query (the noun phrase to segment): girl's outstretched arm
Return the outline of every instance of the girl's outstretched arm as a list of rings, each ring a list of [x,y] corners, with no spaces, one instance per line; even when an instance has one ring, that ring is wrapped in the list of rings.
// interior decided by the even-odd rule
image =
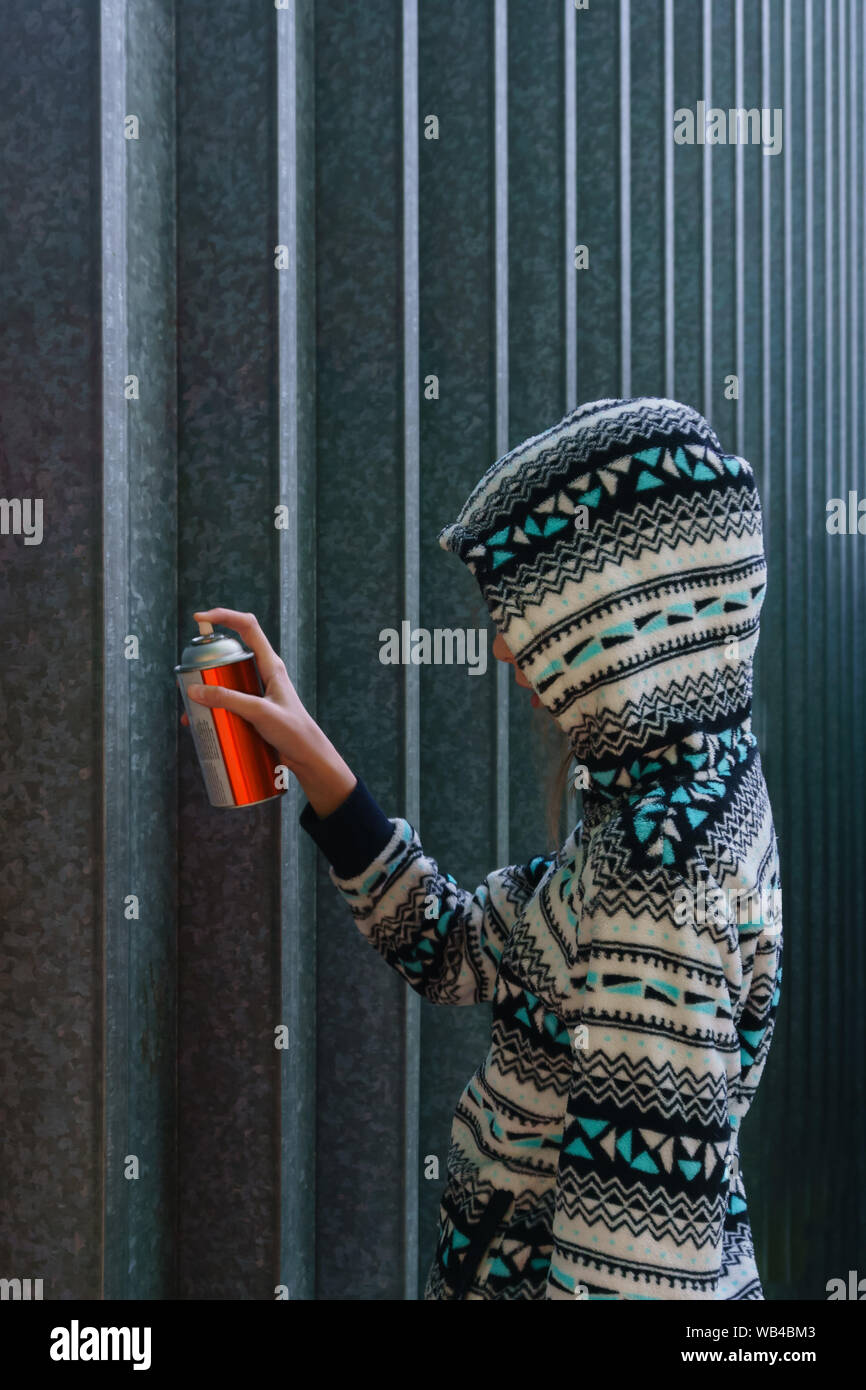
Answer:
[[[307,799],[300,822],[330,860],[330,877],[344,897],[361,932],[394,969],[420,994],[436,1003],[469,1004],[492,999],[501,952],[513,924],[553,860],[541,855],[525,866],[510,866],[494,871],[472,892],[461,888],[423,850],[416,830],[403,818],[389,819],[305,708],[280,660],[253,614],[224,608],[195,612],[194,619],[219,623],[236,631],[255,654],[264,687],[263,697],[211,686],[189,686],[187,696],[209,706],[227,708],[247,719],[276,750],[280,760],[297,778]]]
[[[533,895],[552,860],[540,855],[525,866],[513,865],[491,872],[473,892],[463,889],[425,853],[416,830],[403,817],[388,819],[361,779],[347,799],[332,815],[320,821],[308,805],[301,814],[301,822],[331,862],[330,876],[347,903],[360,931],[380,954],[420,994],[435,1004],[469,1004],[492,1000],[502,951],[519,912]]]

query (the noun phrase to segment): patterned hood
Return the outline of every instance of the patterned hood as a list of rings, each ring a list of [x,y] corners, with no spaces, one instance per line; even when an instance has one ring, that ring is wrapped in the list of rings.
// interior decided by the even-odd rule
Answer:
[[[750,722],[753,659],[766,580],[760,506],[752,468],[744,458],[726,453],[706,420],[694,409],[667,398],[639,397],[588,402],[495,461],[475,487],[454,522],[439,533],[440,546],[457,554],[475,575],[493,620],[526,677],[568,738],[577,761],[587,766],[598,786],[616,779],[621,787],[638,780],[649,756],[680,761],[690,736],[721,734]],[[693,739],[694,747],[707,747],[707,737]]]

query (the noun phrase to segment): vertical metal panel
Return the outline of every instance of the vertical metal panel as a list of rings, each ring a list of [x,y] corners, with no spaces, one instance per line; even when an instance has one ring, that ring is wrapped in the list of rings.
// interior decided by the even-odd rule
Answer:
[[[826,498],[838,495],[838,409],[836,399],[838,336],[838,307],[836,283],[835,208],[837,172],[834,121],[837,98],[833,39],[835,0],[827,0],[823,16],[824,97],[823,108],[824,132],[823,192],[824,242],[824,362],[823,421]],[[825,724],[823,793],[827,832],[824,860],[824,907],[830,922],[841,922],[840,863],[838,844],[840,825],[837,796],[839,756],[838,723],[830,716]],[[824,1041],[814,1082],[813,1099],[822,1124],[828,1124],[833,1092],[833,1071],[836,1048],[830,1042],[839,1017],[828,992],[830,981],[838,976],[838,931],[830,933],[818,992],[820,1000],[816,1012]],[[837,686],[835,673],[838,632],[835,609],[838,551],[825,540],[825,608],[828,616],[823,629],[822,706],[829,715]],[[823,1171],[811,1185],[809,1218],[827,1229],[832,1219],[833,1192]],[[790,1232],[794,1201],[789,1197],[785,1231]],[[805,976],[808,962],[803,957],[801,967]],[[795,1272],[787,1268],[788,1279]]]
[[[573,0],[562,0],[563,8],[564,156],[563,202],[564,206],[564,249],[563,262],[565,281],[565,329],[564,366],[565,386],[564,413],[578,406],[577,346],[577,271],[574,264],[575,249],[577,244],[577,184],[576,180],[577,140],[576,27],[576,18]]]
[[[708,419],[712,419],[713,355],[713,305],[712,282],[713,256],[713,200],[712,157],[715,147],[707,143],[703,147],[701,164],[702,184],[702,222],[703,226],[702,247],[702,346],[703,350],[702,411]],[[711,0],[703,0],[701,22],[702,52],[702,77],[701,94],[708,109],[713,104],[712,85],[712,17]]]
[[[403,814],[402,742],[404,670],[378,661],[380,630],[399,626],[404,614],[403,333],[400,302],[403,241],[401,230],[401,7],[397,0],[368,7],[338,0],[316,7],[317,393],[318,715],[322,726],[389,815]],[[317,970],[319,1007],[317,1134],[317,1297],[327,1299],[400,1299],[404,1296],[405,1064],[405,985],[365,943],[334,888],[320,855]]]
[[[844,49],[845,199],[846,286],[845,297],[846,495],[858,488],[858,470],[862,457],[859,451],[859,285],[858,268],[862,265],[863,243],[857,241],[858,161],[856,116],[857,104],[856,62],[858,47],[857,27],[850,0],[843,0],[840,18],[840,42]],[[857,681],[857,637],[856,622],[859,537],[851,537],[845,551],[845,588],[844,685],[853,712],[857,707],[853,699]],[[855,876],[849,875],[846,909],[846,926],[843,956],[856,962],[862,933],[856,913],[860,889]],[[845,822],[844,860],[849,866],[858,852],[857,823],[863,797],[856,793],[850,800]],[[856,1011],[848,1011],[845,1020],[844,1053],[855,1053],[859,1042],[863,1054],[864,1029]],[[848,1116],[851,1147],[856,1152],[865,1127]],[[849,745],[849,777],[853,779],[857,763],[857,751]],[[861,1162],[858,1156],[853,1163],[855,1173],[860,1176]]]
[[[662,129],[669,134],[664,141],[664,200],[663,204],[664,240],[664,310],[665,352],[664,395],[673,399],[675,374],[675,279],[674,154],[674,144],[671,136],[674,126],[674,43],[674,0],[664,0],[664,95],[662,115]]]
[[[171,0],[150,0],[126,12],[125,53],[118,55],[123,86],[104,71],[103,141],[116,152],[104,162],[103,223],[107,230],[114,216],[125,224],[125,245],[118,256],[103,257],[107,296],[123,301],[123,334],[104,355],[103,415],[126,412],[126,437],[104,444],[104,507],[110,528],[125,524],[126,538],[112,537],[104,553],[104,717],[106,732],[105,800],[106,933],[107,1115],[115,1124],[107,1133],[106,1296],[150,1299],[175,1295],[176,1044],[176,694],[170,672],[176,658],[176,461],[174,119],[174,32]],[[139,1158],[140,1176],[132,1182],[123,1174],[123,1151]],[[138,660],[125,659],[123,621],[140,646]],[[137,377],[140,398],[124,400],[124,373]],[[126,114],[139,118],[138,140],[122,138]],[[139,917],[127,919],[122,903],[133,892],[139,899]]]
[[[510,442],[512,446],[551,423],[577,404],[578,279],[586,274],[574,267],[574,250],[579,240],[577,216],[578,105],[582,99],[576,82],[577,30],[586,16],[578,16],[572,4],[539,8],[535,0],[508,0],[508,234],[513,248],[508,267],[508,357]],[[509,706],[509,859],[524,863],[548,847],[547,816],[551,774],[565,752],[565,743],[543,709],[532,710],[527,693],[514,687]],[[539,90],[549,94],[544,102],[538,101]],[[532,84],[525,79],[529,70],[535,75]],[[505,672],[513,686],[513,672]]]
[[[177,6],[178,46],[177,196],[179,469],[178,642],[186,642],[194,610],[219,604],[257,614],[266,633],[276,635],[278,618],[276,496],[278,481],[278,440],[275,422],[277,321],[274,252],[277,236],[275,189],[276,52],[273,8],[245,0],[228,8],[196,3]],[[273,1299],[278,1276],[280,1228],[280,1059],[273,1032],[281,1016],[279,855],[281,802],[232,811],[210,808],[186,730],[180,746],[180,836],[178,1018],[179,1292],[186,1299]]]
[[[738,385],[738,397],[735,412],[734,452],[745,455],[745,284],[744,145],[736,144],[734,151],[734,268],[734,344],[733,367]],[[733,61],[734,69],[734,105],[737,110],[745,109],[744,95],[743,48],[744,37],[743,0],[735,0],[733,35],[734,47]]]
[[[508,0],[507,145],[507,234],[512,247],[507,279],[508,345],[508,439],[511,447],[563,413],[577,388],[577,283],[582,273],[574,268],[574,249],[581,237],[578,230],[577,182],[579,90],[576,75],[578,17],[571,0],[559,7],[540,7],[532,0]],[[512,801],[519,795],[514,779],[519,761],[511,751]],[[524,701],[513,701],[525,723]],[[512,819],[511,835],[521,833],[516,819]],[[491,313],[495,312],[495,297],[487,295]],[[538,100],[539,89],[548,94],[544,103]],[[535,75],[532,84],[525,79],[530,70]]]
[[[495,455],[500,458],[509,448],[509,243],[508,218],[508,0],[495,0],[493,43],[494,71],[494,259],[495,333]],[[509,698],[512,673],[505,663],[496,663],[497,712],[496,733],[496,845],[497,864],[506,864],[509,858]]]
[[[700,406],[704,398],[704,329],[702,248],[705,199],[702,146],[684,144],[675,147],[673,158],[673,202],[670,212],[673,225],[674,303],[674,334],[672,395]],[[673,63],[674,110],[695,108],[699,96],[704,97],[702,8],[688,0],[674,0],[673,21],[675,44]]]
[[[592,7],[576,14],[578,115],[577,170],[578,243],[589,246],[590,271],[581,273],[578,298],[578,377],[581,399],[589,400],[611,394],[611,383],[619,380],[620,341],[616,329],[620,307],[619,284],[618,165],[614,141],[618,130],[616,110],[611,106],[611,94],[617,91],[618,39],[613,8]]]
[[[788,112],[783,171],[785,190],[785,441],[784,500],[786,567],[785,660],[790,720],[786,709],[786,734],[790,745],[808,742],[812,720],[809,685],[810,650],[821,629],[820,615],[802,612],[802,534],[805,525],[810,552],[820,545],[821,523],[820,498],[814,508],[814,358],[812,347],[814,304],[812,188],[809,184],[800,195],[797,171],[813,158],[812,36],[804,17],[794,30],[789,5],[783,14],[785,75],[783,101]],[[790,900],[816,902],[823,876],[814,854],[822,834],[815,821],[812,799],[799,793],[796,776],[791,777],[787,758],[775,783],[784,800],[780,815],[787,817],[788,843],[787,885]],[[794,1278],[803,1277],[803,1245],[816,1218],[816,1196],[821,1182],[811,1179],[803,1192],[786,1197],[784,1211],[786,1263]],[[789,1020],[808,1018],[813,1011],[809,998],[808,956],[801,942],[790,932],[785,969]],[[795,1079],[783,1104],[796,1110],[799,1087]],[[801,83],[810,89],[806,102],[794,104],[793,93]],[[797,211],[798,194],[809,203],[806,220]],[[801,1120],[795,1142],[809,1142]],[[799,1226],[790,1227],[799,1210]],[[808,567],[811,571],[814,561],[810,553]],[[799,311],[805,300],[806,315]]]
[[[708,306],[706,327],[709,343],[706,359],[708,377],[705,389],[705,412],[730,449],[736,446],[738,401],[730,396],[729,379],[737,368],[736,272],[736,156],[743,153],[743,146],[707,145],[704,151],[705,190],[709,201],[704,210],[707,234],[704,250],[708,279],[706,291]],[[719,95],[719,100],[710,102],[726,111],[735,104],[735,0],[725,0],[720,4],[708,5],[706,16],[709,25],[706,45],[711,89]]]
[[[632,365],[631,315],[632,299],[631,266],[631,141],[630,14],[630,0],[620,0],[619,11],[619,177],[620,253],[619,276],[620,310],[620,395],[627,397],[631,395]]]
[[[773,573],[783,576],[781,651],[785,684],[789,693],[784,712],[784,740],[790,746],[802,746],[804,733],[801,703],[799,614],[792,611],[797,594],[791,590],[796,581],[794,566],[799,563],[795,541],[802,509],[793,474],[794,429],[793,424],[794,379],[797,372],[792,316],[793,268],[793,233],[791,207],[792,150],[798,137],[791,99],[792,54],[789,0],[784,0],[775,17],[781,45],[773,45],[779,69],[780,104],[787,117],[781,164],[781,256],[774,257],[774,271],[781,272],[779,290],[781,301],[774,338],[783,350],[774,357],[774,372],[780,404],[780,433],[774,441],[773,474],[779,481],[779,503],[775,510],[776,525]],[[783,757],[775,782],[777,797],[781,794],[787,818],[786,835],[789,857],[785,867],[789,889],[801,900],[805,889],[804,873],[805,849],[802,839],[802,799],[791,799],[790,763]],[[795,1106],[791,1071],[785,1076],[787,1108]],[[787,1261],[792,1259],[791,1212],[786,1221]],[[791,990],[798,990],[796,976]],[[789,997],[788,1018],[792,1016]]]
[[[837,376],[839,399],[839,440],[835,495],[848,499],[854,484],[852,469],[849,370],[852,337],[850,264],[856,244],[849,239],[849,193],[854,183],[849,154],[848,126],[849,64],[848,0],[837,0],[835,41],[837,54],[835,138],[838,156],[838,196],[835,215],[838,231],[839,366]],[[850,579],[856,538],[846,536],[838,549],[838,637],[836,645],[837,689],[843,693],[842,718],[833,720],[838,740],[838,769],[851,764],[847,731],[856,716],[850,702],[853,682]],[[840,818],[840,922],[835,959],[830,964],[840,978],[845,973],[845,962],[855,956],[855,937],[863,932],[853,913],[856,899],[855,878],[850,869],[859,857],[852,842],[854,812],[849,783],[840,796],[844,813]],[[844,1151],[855,1155],[866,1131],[862,1116],[855,1117],[839,1086],[834,1088],[834,1122]],[[856,995],[851,993],[846,1001],[850,1006],[836,1011],[835,1052],[840,1057],[856,1056],[855,1047],[864,1035],[857,1019]],[[849,1218],[849,1204],[840,1183],[832,1184],[834,1229],[841,1230]],[[862,801],[862,790],[854,798]]]
[[[849,465],[848,375],[849,301],[847,224],[847,193],[849,177],[847,142],[847,0],[837,0],[835,17],[836,85],[834,132],[838,164],[836,205],[833,213],[838,235],[838,325],[839,359],[837,375],[839,433],[834,495],[848,499],[850,482]],[[850,844],[851,816],[847,804],[840,820],[839,857],[840,928],[835,941],[835,951],[828,965],[839,979],[853,946],[852,882],[849,867],[852,863]],[[850,687],[849,654],[850,647],[848,578],[850,549],[847,536],[838,548],[838,633],[834,654],[836,688],[843,692],[846,706]],[[866,1130],[862,1115],[854,1122],[849,1106],[840,1105],[840,1087],[833,1090],[835,1119],[844,1151],[854,1153]],[[838,1057],[850,1057],[856,1032],[853,1010],[844,1008],[835,1012],[831,1046]],[[839,1230],[846,1219],[848,1203],[839,1183],[832,1184],[831,1225]],[[838,751],[837,769],[844,767],[845,745],[845,723],[834,720]],[[798,580],[795,572],[788,578],[791,586]]]
[[[804,555],[806,601],[803,626],[806,651],[811,652],[820,635],[823,616],[814,603],[815,572],[820,562],[815,543],[822,523],[820,494],[816,495],[815,442],[815,384],[816,356],[813,350],[815,327],[815,268],[814,163],[816,152],[814,125],[814,20],[812,0],[806,0],[804,12],[804,212],[804,326],[806,361],[804,392],[805,531],[808,539]],[[814,798],[806,795],[804,805],[807,840],[807,905],[812,921],[821,910],[823,872],[820,857],[823,846],[822,818],[815,814]],[[811,1216],[812,1194],[810,1186],[803,1196],[802,1210],[806,1220]],[[787,968],[786,989],[796,988],[796,975]],[[786,953],[785,967],[794,957],[789,948]]]
[[[852,198],[853,220],[852,246],[862,248],[866,245],[866,53],[866,8],[851,2],[852,48],[851,79],[855,94],[852,98],[852,147],[857,152],[859,139],[859,163],[853,169],[854,187],[858,196]],[[856,434],[853,452],[855,482],[858,490],[865,492],[864,481],[863,452],[866,444],[866,267],[862,250],[854,261],[859,282],[856,286],[857,307],[852,357],[852,398],[855,403]],[[855,541],[855,562],[852,568],[852,611],[854,678],[851,698],[855,718],[866,702],[866,636],[863,618],[863,597],[866,584],[866,548]],[[861,982],[866,976],[866,943],[862,926],[866,918],[866,878],[860,873],[855,877],[853,979]],[[861,1236],[866,1227],[866,1146],[858,1142],[854,1188],[859,1195],[855,1225]],[[855,855],[866,841],[866,811],[863,795],[854,794]],[[853,782],[854,788],[862,788],[866,779],[866,739],[854,740]],[[862,1010],[855,1010],[860,1032],[854,1047],[854,1056],[866,1056],[866,1021]]]
[[[662,6],[630,6],[623,77],[626,82],[627,104],[621,115],[629,127],[628,168],[623,187],[623,242],[629,266],[630,302],[626,309],[627,341],[623,359],[628,368],[629,388],[626,394],[635,395],[658,389],[658,367],[665,357],[665,306],[663,297],[666,235],[664,208],[666,143],[659,139],[660,122],[663,118],[665,69],[664,63],[645,64],[645,54],[661,50],[664,35]]]
[[[771,418],[771,377],[772,362],[770,332],[770,268],[772,252],[771,231],[770,178],[772,167],[768,159],[762,158],[761,205],[762,214],[761,241],[762,267],[761,285],[762,297],[762,400],[763,446],[761,453],[762,506],[766,534],[770,535],[772,523],[771,456],[772,423]],[[770,87],[770,0],[762,0],[761,21],[761,109],[772,109]]]
[[[834,423],[833,495],[847,499],[847,350],[846,163],[845,121],[846,61],[844,33],[845,0],[834,0],[831,15],[831,52],[833,63],[833,97],[831,134],[834,152],[834,188],[830,205],[835,236],[834,325],[836,359],[832,410]],[[839,796],[838,774],[846,759],[845,716],[847,701],[846,662],[847,631],[846,610],[846,580],[848,539],[839,537],[829,543],[833,558],[834,613],[829,628],[832,634],[827,673],[831,692],[843,692],[839,717],[830,716],[836,807],[836,837],[833,849],[833,901],[839,926],[829,942],[827,968],[831,979],[842,979],[848,952],[848,916],[850,892],[849,858],[846,849],[848,815],[843,813],[844,792]],[[827,1114],[845,1152],[853,1152],[856,1143],[849,1107],[844,1105],[838,1084],[828,1077]],[[849,1031],[848,1009],[832,1009],[827,1034],[828,1051],[832,1057],[847,1056]],[[826,1195],[831,1229],[839,1230],[844,1222],[847,1205],[841,1184],[832,1182],[825,1172],[820,1181]],[[838,1238],[827,1243],[834,1253],[839,1249]],[[862,1122],[854,1127],[862,1139]]]
[[[102,0],[100,33],[101,153],[103,483],[102,504],[103,589],[103,787],[102,798],[105,1027],[104,1127],[105,1135],[104,1288],[110,1299],[125,1296],[129,1261],[129,1197],[131,1180],[145,1181],[144,1174],[130,1178],[124,1172],[132,1141],[129,1132],[129,926],[122,908],[132,888],[130,870],[130,667],[124,656],[124,640],[129,631],[129,464],[125,386],[128,369],[128,304],[126,156],[123,125],[126,108],[126,6]],[[133,1159],[144,1167],[144,1154],[133,1154]]]
[[[862,248],[866,242],[866,97],[863,74],[866,69],[866,11],[852,1],[851,25],[852,31],[851,79],[854,92],[851,103],[854,195],[852,199],[854,233],[853,246]],[[852,456],[855,485],[859,493],[864,492],[863,452],[866,447],[866,397],[863,374],[866,357],[866,268],[862,254],[854,256],[857,305],[852,343],[852,398],[854,402],[855,436]],[[852,569],[852,652],[854,667],[852,706],[855,713],[864,707],[864,667],[866,663],[866,635],[864,631],[863,594],[866,581],[866,563],[863,546],[856,541]],[[856,1217],[857,1229],[862,1232],[866,1226],[866,1160],[862,1145],[858,1145],[855,1187],[859,1195]],[[866,974],[866,946],[862,929],[855,929],[853,958],[855,979],[862,980]],[[866,839],[865,809],[862,795],[854,795],[855,854]],[[866,920],[866,886],[863,875],[857,875],[853,907],[856,928]],[[853,750],[852,774],[854,787],[863,787],[865,775],[863,740],[858,740]],[[866,1021],[858,1010],[859,1037],[854,1047],[859,1055],[866,1055]]]
[[[293,2],[288,8],[275,11],[276,81],[276,191],[277,243],[287,248],[288,266],[276,275],[278,380],[277,384],[278,498],[288,511],[288,526],[278,532],[279,650],[301,699],[313,713],[316,707],[315,386],[315,344],[313,8]],[[315,1199],[316,1017],[316,850],[297,822],[305,799],[294,777],[283,801],[280,832],[281,1022],[287,1026],[290,1046],[280,1053],[280,1282],[290,1299],[314,1298],[316,1262]]]
[[[404,614],[413,630],[420,624],[420,469],[419,292],[418,23],[417,0],[403,0],[402,12],[403,170],[403,420],[404,488],[403,521]],[[419,1251],[420,1009],[421,999],[408,985],[404,987],[404,1119],[403,1270],[404,1298],[417,1299]],[[404,816],[420,829],[420,667],[413,664],[404,669],[403,770]]]
[[[497,320],[493,270],[495,237],[495,145],[494,6],[486,7],[479,25],[479,7],[469,1],[453,6],[419,7],[419,111],[423,131],[431,115],[439,119],[439,139],[421,138],[419,251],[421,375],[438,378],[439,398],[426,394],[421,403],[421,608],[425,627],[482,628],[493,639],[486,611],[470,573],[436,545],[437,530],[454,519],[466,496],[497,452],[495,399]],[[485,676],[470,676],[466,666],[421,667],[421,744],[423,843],[445,872],[474,888],[497,861],[496,678],[488,643],[488,668]],[[418,1273],[423,1280],[431,1263],[453,1113],[458,1096],[489,1046],[490,1007],[449,1009],[422,1002],[421,1161],[423,1165]],[[542,324],[529,327],[543,339]]]
[[[4,239],[0,268],[0,497],[42,501],[42,543],[26,545],[23,535],[0,534],[0,609],[3,615],[3,658],[0,662],[0,813],[2,820],[0,1027],[4,1074],[0,1097],[0,1179],[4,1217],[0,1231],[0,1273],[5,1278],[42,1279],[45,1300],[100,1297],[103,1160],[101,1139],[102,1021],[100,698],[102,652],[100,546],[100,222],[99,9],[46,0],[34,7],[0,6],[0,201]]]

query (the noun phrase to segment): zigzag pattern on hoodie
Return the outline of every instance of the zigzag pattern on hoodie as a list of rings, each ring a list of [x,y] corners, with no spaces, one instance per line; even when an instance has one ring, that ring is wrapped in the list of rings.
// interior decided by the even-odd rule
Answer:
[[[494,871],[473,892],[459,887],[423,849],[415,827],[396,816],[391,838],[364,872],[345,880],[330,871],[363,934],[416,991],[437,1004],[493,1003],[490,1049],[457,1102],[435,1254],[425,1290],[427,1299],[760,1299],[738,1136],[766,1064],[779,1000],[782,949],[779,864],[773,820],[751,718],[751,666],[765,581],[759,503],[750,465],[725,453],[705,420],[686,406],[657,397],[591,402],[493,464],[440,540],[468,564],[516,661],[568,738],[585,775],[583,818],[556,854]]]

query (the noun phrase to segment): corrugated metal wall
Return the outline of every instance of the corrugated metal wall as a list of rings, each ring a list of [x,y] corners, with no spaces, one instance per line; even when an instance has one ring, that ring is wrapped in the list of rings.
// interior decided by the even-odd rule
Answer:
[[[866,1229],[864,1155],[863,592],[865,538],[826,532],[827,499],[864,495],[865,7],[857,0],[498,0],[238,1],[35,2],[0,10],[1,495],[44,500],[42,544],[0,534],[4,634],[3,687],[3,1189],[0,1276],[44,1279],[46,1297],[270,1299],[279,1283],[296,1299],[415,1299],[431,1257],[453,1105],[487,1048],[488,1009],[440,1010],[412,996],[361,939],[297,821],[301,797],[235,815],[208,808],[170,676],[195,608],[220,604],[256,611],[320,723],[390,813],[407,815],[442,866],[471,888],[493,867],[543,849],[549,730],[512,692],[504,668],[388,667],[378,660],[381,628],[489,626],[470,576],[435,541],[490,461],[587,398],[662,393],[696,404],[729,447],[755,462],[765,506],[770,579],[758,658],[755,714],[783,860],[786,949],[783,1001],[767,1072],[742,1138],[753,1223],[767,1298],[823,1298],[826,1281],[856,1267]],[[780,111],[782,146],[674,143],[674,111],[698,105]],[[277,1024],[289,1025],[289,1049],[274,1049]]]

